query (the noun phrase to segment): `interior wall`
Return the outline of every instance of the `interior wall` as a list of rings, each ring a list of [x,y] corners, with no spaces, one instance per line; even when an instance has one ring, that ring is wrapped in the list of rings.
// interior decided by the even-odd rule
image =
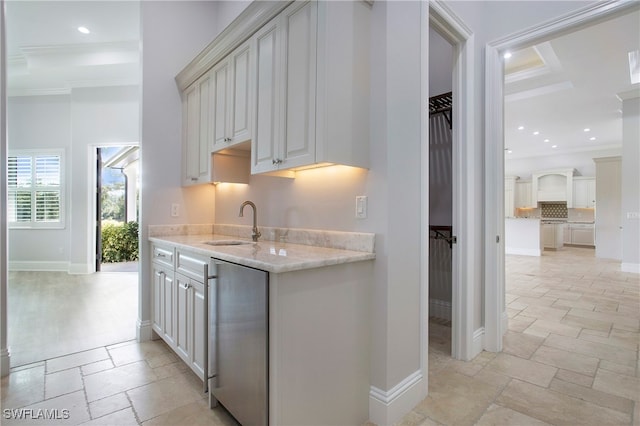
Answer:
[[[38,263],[47,262],[48,266],[67,271],[69,256],[69,244],[71,232],[71,216],[70,211],[72,195],[70,185],[72,184],[71,167],[72,146],[71,141],[72,128],[71,123],[71,97],[67,95],[50,96],[10,97],[7,105],[8,127],[8,150],[29,149],[64,149],[64,169],[66,190],[64,207],[66,212],[65,229],[10,229],[8,234],[9,256],[10,265],[17,262]]]
[[[149,274],[150,264],[147,227],[151,224],[213,223],[215,219],[214,185],[200,185],[188,188],[181,188],[181,137],[182,115],[180,94],[174,78],[220,31],[214,22],[218,7],[217,2],[201,1],[141,1],[142,76],[141,129],[141,163],[140,235],[142,243],[140,249],[140,304],[138,337],[143,340],[151,339],[150,296],[150,283],[153,279]],[[180,204],[180,215],[175,218],[170,216],[172,203]]]
[[[640,127],[640,97],[623,100],[623,126],[622,181],[622,227],[624,231],[622,235],[622,269],[631,272],[640,273],[640,216],[640,191],[638,187],[640,180]],[[635,218],[629,216],[635,214]]]

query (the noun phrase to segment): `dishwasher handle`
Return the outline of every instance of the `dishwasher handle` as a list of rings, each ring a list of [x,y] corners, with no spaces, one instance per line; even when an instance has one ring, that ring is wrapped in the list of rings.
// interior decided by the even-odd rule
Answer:
[[[209,281],[218,277],[215,275],[209,275],[209,265],[205,263],[203,272],[204,284],[204,301],[205,305],[204,326],[203,328],[204,332],[204,347],[203,378],[204,376],[203,385],[203,392],[208,393],[209,365],[209,321],[211,305],[209,298]]]

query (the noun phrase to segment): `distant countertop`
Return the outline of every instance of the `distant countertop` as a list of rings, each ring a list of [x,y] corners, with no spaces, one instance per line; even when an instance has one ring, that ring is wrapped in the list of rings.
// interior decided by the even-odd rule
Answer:
[[[250,240],[233,236],[216,234],[198,234],[196,235],[185,235],[157,236],[149,237],[149,241],[160,244],[169,245],[206,256],[247,266],[273,273],[281,273],[375,259],[375,252],[356,251],[279,242],[265,240],[255,243]],[[243,240],[250,244],[215,246],[204,244],[208,241],[225,240]]]

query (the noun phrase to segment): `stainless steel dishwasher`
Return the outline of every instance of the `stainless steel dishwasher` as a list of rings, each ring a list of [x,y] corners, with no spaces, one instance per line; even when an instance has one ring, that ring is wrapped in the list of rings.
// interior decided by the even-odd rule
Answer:
[[[210,281],[209,302],[209,343],[208,380],[210,406],[214,407],[219,401],[242,425],[268,425],[268,272],[228,262],[212,259],[211,267],[213,275]]]

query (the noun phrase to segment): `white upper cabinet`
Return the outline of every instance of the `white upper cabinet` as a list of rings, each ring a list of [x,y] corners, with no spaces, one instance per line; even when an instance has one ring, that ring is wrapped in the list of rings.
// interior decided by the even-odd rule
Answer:
[[[515,208],[536,208],[532,202],[531,181],[518,181],[515,185]]]
[[[213,134],[213,123],[210,119],[210,115],[213,110],[213,85],[211,73],[207,73],[191,85],[182,93],[183,121],[182,181],[184,186],[210,182],[211,177],[211,149]]]
[[[574,194],[573,205],[574,208],[591,208],[595,207],[595,177],[575,177],[573,183],[573,190]]]
[[[251,139],[251,128],[252,108],[255,102],[255,98],[252,85],[254,68],[250,42],[245,42],[212,69],[214,85],[214,108],[211,119],[214,123],[214,134],[212,151],[217,151],[228,148]]]
[[[576,169],[560,169],[556,170],[550,170],[538,172],[534,172],[532,176],[532,203],[536,206],[538,202],[549,201],[566,201],[568,209],[573,207],[573,177]]]
[[[368,87],[369,62],[368,53],[369,20],[370,6],[362,2],[294,2],[254,35],[257,68],[256,77],[256,108],[252,146],[252,174],[308,167],[326,163],[368,167],[368,90],[357,90],[362,87]]]

